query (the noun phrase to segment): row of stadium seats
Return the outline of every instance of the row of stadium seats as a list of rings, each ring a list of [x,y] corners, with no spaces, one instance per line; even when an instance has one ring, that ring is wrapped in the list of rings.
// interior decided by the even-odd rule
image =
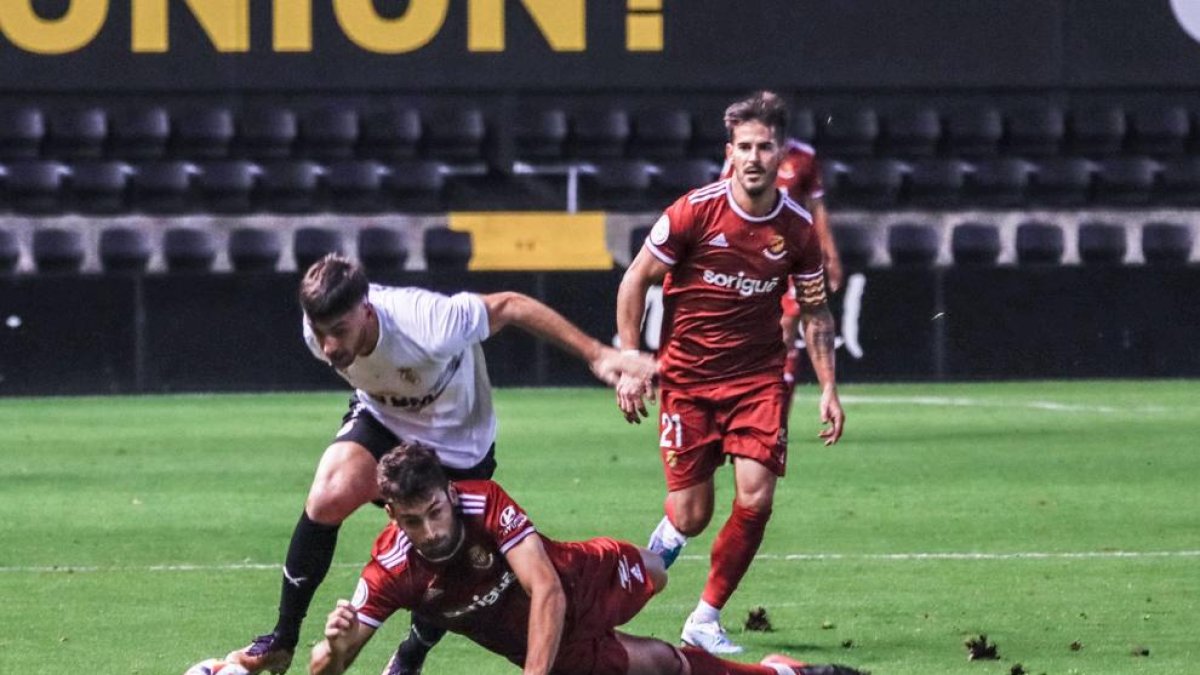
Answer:
[[[0,107],[0,160],[47,158],[183,159],[194,160],[234,157],[257,159],[309,158],[324,161],[353,158],[402,159],[421,157],[456,161],[484,160],[487,142],[508,147],[513,158],[530,161],[591,160],[613,158],[671,159],[689,157],[717,158],[727,137],[719,110],[702,113],[683,109],[561,108],[524,109],[503,120],[479,107],[463,106],[423,113],[415,107],[365,108],[329,105],[299,110],[285,106],[188,108],[173,111],[161,106],[108,109],[100,106],[44,110],[36,106]],[[1168,105],[1128,111],[1118,105],[1067,110],[1051,105],[1005,110],[985,104],[944,110],[922,107],[882,112],[867,106],[838,110],[795,110],[790,131],[796,137],[814,142],[822,156],[838,159],[873,156],[894,158],[1076,155],[1094,157],[1128,154],[1171,156],[1200,153],[1200,111]]]
[[[53,160],[26,160],[0,166],[0,209],[31,215],[73,212],[92,214],[139,212],[165,214],[196,212],[227,213],[277,212],[283,213],[481,210],[563,210],[570,189],[563,174],[500,175],[465,171],[440,162],[416,160],[387,164],[371,160],[345,160],[323,165],[309,160],[282,160],[260,163],[243,160],[126,162],[83,160],[69,165]],[[1200,205],[1200,157],[1159,160],[1143,157],[1121,157],[1098,161],[1054,156],[1036,161],[1018,158],[997,158],[977,160],[929,159],[909,161],[869,159],[826,163],[823,175],[831,204],[885,209],[901,205],[938,208],[961,206],[1012,207],[1034,204],[1073,206],[1092,204],[1141,205]],[[712,181],[720,169],[715,162],[698,158],[651,163],[638,160],[609,161],[578,166],[579,206],[586,210],[640,211],[660,209],[682,193]]]
[[[166,269],[171,272],[205,272],[213,270],[219,248],[212,232],[197,228],[169,228],[163,233],[159,248]],[[112,227],[99,232],[97,256],[104,272],[146,272],[156,247],[147,231],[129,227]],[[87,253],[84,235],[76,229],[44,228],[33,231],[30,254],[39,273],[79,273]],[[893,266],[929,266],[935,263],[943,245],[941,229],[929,224],[902,221],[886,228],[886,253]],[[229,232],[227,253],[231,269],[238,272],[262,272],[280,269],[283,248],[280,234],[274,230],[244,227]],[[994,224],[962,221],[950,230],[949,250],[956,265],[996,265],[1001,253],[1001,230]],[[403,271],[409,256],[403,231],[371,225],[358,231],[356,238],[358,257],[371,273]],[[1140,228],[1142,257],[1149,264],[1186,264],[1193,247],[1193,231],[1188,225],[1151,221]],[[1082,222],[1077,229],[1079,260],[1085,264],[1123,264],[1128,258],[1127,228],[1120,224],[1106,222]],[[1058,264],[1064,259],[1065,233],[1058,224],[1032,220],[1016,225],[1015,258],[1018,264]],[[427,269],[465,269],[474,252],[470,233],[433,226],[423,231],[422,244]],[[291,250],[296,269],[302,270],[328,252],[345,252],[347,235],[334,228],[302,227],[293,231]],[[865,268],[878,260],[876,229],[860,224],[840,224],[832,229],[845,265],[850,269]],[[21,253],[16,235],[8,230],[0,230],[0,272],[14,272]],[[640,226],[630,231],[631,259],[642,246],[650,228]]]
[[[218,240],[211,230],[191,227],[166,228],[157,246],[148,232],[132,227],[111,227],[100,231],[96,251],[102,269],[108,272],[141,273],[146,271],[157,247],[168,272],[208,272],[213,270],[218,255]],[[85,237],[80,231],[60,228],[44,228],[33,231],[30,252],[38,273],[76,273],[81,271],[87,254]],[[229,232],[226,251],[231,269],[237,272],[265,272],[279,269],[283,248],[280,233],[269,229],[242,227]],[[373,274],[404,270],[409,253],[404,233],[399,230],[380,226],[369,226],[358,230],[356,241],[359,261]],[[440,227],[424,229],[422,240],[425,263],[428,269],[465,269],[472,255],[471,234]],[[303,270],[329,252],[345,253],[347,247],[343,233],[332,228],[300,227],[292,235],[292,253],[296,269]],[[16,271],[21,252],[17,237],[10,230],[0,230],[0,274]]]

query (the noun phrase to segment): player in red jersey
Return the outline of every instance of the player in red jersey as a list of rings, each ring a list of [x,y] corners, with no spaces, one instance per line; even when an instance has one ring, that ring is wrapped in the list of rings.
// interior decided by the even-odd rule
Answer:
[[[827,282],[832,292],[838,292],[842,287],[844,276],[842,264],[828,222],[827,211],[824,202],[824,190],[819,162],[814,148],[805,142],[792,138],[785,141],[784,156],[780,164],[776,185],[809,211],[820,243]],[[799,332],[800,308],[795,296],[795,287],[789,283],[788,292],[783,295],[781,325],[787,352],[784,370],[784,379],[787,390],[787,410],[790,410],[792,398],[800,364],[800,350],[795,346]],[[725,179],[733,177],[732,162],[726,160],[720,178]]]
[[[718,653],[740,652],[719,624],[720,612],[746,572],[760,544],[771,512],[777,477],[784,475],[787,441],[785,390],[780,374],[786,354],[780,332],[781,300],[789,277],[794,279],[810,357],[822,389],[818,412],[826,427],[818,434],[829,446],[841,437],[845,417],[837,394],[834,358],[834,322],[827,306],[821,248],[808,211],[776,187],[788,112],[776,95],[764,92],[728,107],[724,119],[731,136],[725,152],[733,168],[733,177],[689,192],[671,205],[653,227],[644,246],[626,272],[619,288],[617,316],[619,340],[627,351],[637,348],[646,291],[653,283],[663,282],[664,320],[659,356],[661,388],[660,447],[667,483],[666,515],[652,535],[649,547],[671,564],[688,538],[703,531],[713,515],[714,471],[730,457],[735,468],[734,510],[713,543],[709,577],[699,603],[684,625],[682,641]],[[629,422],[647,416],[643,384],[630,378],[618,384],[617,401]]]
[[[398,609],[409,609],[436,625],[461,634],[522,667],[525,673],[706,675],[747,674],[858,675],[853,668],[831,665],[808,665],[781,655],[769,656],[757,665],[725,662],[697,648],[678,649],[662,641],[619,633],[614,628],[630,620],[667,581],[661,558],[627,543],[601,537],[582,542],[558,542],[540,535],[524,510],[497,484],[488,480],[449,481],[432,450],[415,443],[402,444],[379,461],[378,484],[392,521],[376,540],[371,561],[365,566],[352,601],[340,601],[326,622],[325,639],[312,650],[311,674],[338,675],[346,670],[378,627]]]

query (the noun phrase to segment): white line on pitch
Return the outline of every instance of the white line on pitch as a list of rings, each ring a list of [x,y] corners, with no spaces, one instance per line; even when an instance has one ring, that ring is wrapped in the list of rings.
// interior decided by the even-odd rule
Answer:
[[[901,553],[822,553],[760,554],[755,558],[762,560],[808,562],[831,561],[963,561],[1101,559],[1178,558],[1200,558],[1200,550],[1182,550],[1178,551],[1096,551],[1074,552],[923,552]],[[280,564],[248,563],[186,564],[131,566],[79,566],[63,565],[41,566],[0,566],[0,573],[64,573],[140,572],[247,571],[279,570]],[[679,560],[708,561],[708,555],[681,555]],[[334,563],[334,568],[359,568],[361,563]]]
[[[1125,408],[1100,405],[1088,405],[1045,400],[1016,401],[994,400],[964,397],[920,396],[891,396],[857,395],[848,394],[841,397],[842,402],[851,404],[910,405],[956,407],[981,407],[1027,409],[1063,412],[1102,413],[1110,414],[1122,412],[1127,413],[1159,413],[1168,412],[1167,408],[1160,406],[1140,406]]]

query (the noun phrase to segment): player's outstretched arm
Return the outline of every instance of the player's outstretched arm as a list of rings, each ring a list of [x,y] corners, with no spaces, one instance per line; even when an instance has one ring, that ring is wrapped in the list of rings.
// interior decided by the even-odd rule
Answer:
[[[618,290],[617,309],[618,340],[624,353],[635,352],[639,346],[647,291],[653,284],[661,282],[669,270],[668,266],[653,256],[647,248],[643,247],[625,272]],[[640,423],[641,418],[649,416],[644,397],[649,393],[652,401],[654,393],[648,381],[622,377],[617,384],[617,402],[628,423]]]
[[[821,423],[831,425],[822,430],[819,435],[828,446],[836,443],[842,435],[845,419],[845,414],[841,406],[837,391],[835,372],[835,343],[836,329],[833,317],[826,303],[822,302],[814,305],[801,304],[801,319],[804,326],[807,350],[815,373],[822,390],[820,405]]]
[[[523,671],[525,675],[548,675],[556,659],[564,626],[566,607],[566,596],[557,572],[547,554],[540,537],[532,533],[505,554],[506,560],[530,599],[530,609],[526,657]]]
[[[313,647],[309,669],[310,675],[342,675],[354,661],[362,647],[369,641],[374,632],[373,628],[359,621],[350,602],[338,599],[337,605],[328,617],[325,629],[325,640]]]
[[[488,312],[490,334],[494,334],[508,325],[514,325],[539,338],[550,342],[566,352],[579,358],[588,364],[597,378],[610,385],[616,385],[622,375],[648,380],[656,371],[656,365],[650,356],[631,354],[623,354],[588,335],[556,311],[538,300],[517,292],[501,292],[481,296]]]

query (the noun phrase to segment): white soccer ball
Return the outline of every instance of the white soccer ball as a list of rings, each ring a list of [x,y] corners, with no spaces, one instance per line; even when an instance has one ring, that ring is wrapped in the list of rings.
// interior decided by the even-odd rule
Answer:
[[[212,658],[203,661],[194,665],[187,670],[183,675],[249,675],[248,671],[240,665],[223,659]]]

